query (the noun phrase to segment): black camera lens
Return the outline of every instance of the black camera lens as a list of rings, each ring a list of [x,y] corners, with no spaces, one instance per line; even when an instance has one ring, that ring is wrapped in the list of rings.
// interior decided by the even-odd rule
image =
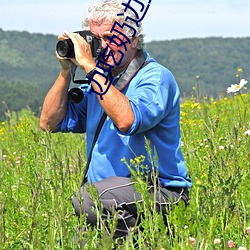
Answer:
[[[97,58],[102,50],[102,43],[101,39],[97,37],[89,30],[86,30],[82,31],[77,31],[73,33],[77,33],[83,37],[87,42],[90,45],[92,54],[93,57]],[[62,40],[57,42],[56,49],[58,55],[62,57],[73,58],[75,57],[74,46],[73,42],[69,39],[65,39],[67,40]]]
[[[81,89],[77,88],[73,88],[69,90],[68,95],[68,101],[74,103],[79,103],[83,100],[84,96],[83,91]]]
[[[74,58],[75,54],[74,53],[74,46],[71,40],[69,39],[65,39],[67,40],[58,41],[56,48],[56,50],[59,56],[63,57]]]

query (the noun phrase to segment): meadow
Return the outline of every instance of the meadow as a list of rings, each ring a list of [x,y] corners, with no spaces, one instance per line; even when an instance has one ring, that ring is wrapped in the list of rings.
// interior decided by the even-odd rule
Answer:
[[[154,209],[154,202],[148,197],[145,183],[138,186],[138,190],[143,194],[144,202],[138,209],[144,214],[139,234],[131,233],[125,240],[115,241],[111,238],[116,224],[108,221],[111,231],[111,236],[103,229],[101,222],[98,230],[89,228],[86,234],[87,242],[86,249],[143,249],[163,250],[176,249],[250,249],[250,100],[250,94],[237,92],[215,100],[211,98],[191,98],[186,100],[181,105],[182,148],[193,183],[193,187],[190,191],[190,204],[186,207],[181,205],[171,208],[167,217],[169,225],[164,225],[162,215],[157,214]],[[31,110],[25,109],[17,113],[6,112],[6,121],[0,123],[0,249],[12,250],[29,249],[81,249],[78,243],[76,228],[85,224],[84,216],[80,221],[75,216],[71,202],[71,198],[80,187],[85,164],[85,139],[83,134],[53,134],[40,131],[38,118],[34,116]],[[143,157],[138,157],[127,164],[132,165],[143,165]],[[140,178],[135,172],[135,178]]]

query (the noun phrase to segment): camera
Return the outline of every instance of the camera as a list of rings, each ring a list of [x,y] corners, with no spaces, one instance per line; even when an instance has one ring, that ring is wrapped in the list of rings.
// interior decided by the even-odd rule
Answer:
[[[102,43],[101,39],[97,37],[89,30],[85,30],[83,31],[79,31],[73,32],[80,34],[87,42],[90,46],[91,47],[92,57],[98,57],[99,54],[102,50]],[[73,41],[72,43],[71,39],[67,39],[58,41],[56,46],[56,50],[59,56],[64,57],[70,58],[74,58],[75,57],[74,46]]]

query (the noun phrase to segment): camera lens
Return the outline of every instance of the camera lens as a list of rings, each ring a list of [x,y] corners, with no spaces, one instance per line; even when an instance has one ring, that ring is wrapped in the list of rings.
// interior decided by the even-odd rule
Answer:
[[[74,56],[74,46],[71,40],[69,39],[65,39],[67,40],[58,41],[56,48],[56,50],[59,56],[64,57],[73,58]]]
[[[79,103],[83,100],[84,96],[83,91],[78,88],[73,88],[69,90],[68,95],[68,101],[72,102],[73,103]]]

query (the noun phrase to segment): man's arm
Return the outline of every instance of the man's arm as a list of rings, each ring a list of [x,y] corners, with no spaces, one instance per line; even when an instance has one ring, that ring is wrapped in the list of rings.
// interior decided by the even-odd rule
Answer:
[[[58,125],[61,122],[65,115],[67,107],[67,100],[68,90],[70,82],[70,71],[66,69],[62,69],[57,79],[45,98],[44,102],[40,119],[40,126],[42,130],[50,130],[53,132],[55,132]]]
[[[101,105],[104,110],[114,123],[120,131],[125,132],[131,127],[134,121],[134,114],[130,104],[129,99],[118,90],[117,90],[112,84],[107,92],[103,97],[103,101],[98,94],[99,101]],[[92,56],[89,44],[78,34],[74,33],[66,33],[74,44],[75,54],[75,59],[77,63],[85,72],[89,72],[97,66],[93,59]],[[107,88],[106,87],[106,81],[107,79],[100,75],[96,74],[94,78],[99,84],[103,89]],[[96,92],[100,91],[100,87],[92,81],[92,86]]]
[[[128,98],[118,90],[111,84],[106,94],[102,96],[103,98],[102,100],[99,94],[98,99],[102,107],[108,116],[109,116],[116,126],[121,132],[125,132],[129,130],[132,125],[134,121],[134,114],[130,104],[130,102]],[[105,87],[104,83],[106,82],[106,78],[105,78],[100,75],[96,74],[94,78],[105,90]],[[98,92],[99,88],[93,81],[92,83],[92,87]]]
[[[61,65],[61,70],[56,81],[47,94],[44,101],[42,110],[40,118],[40,128],[43,130],[49,130],[56,133],[57,126],[63,119],[66,113],[67,109],[68,92],[71,79],[70,70],[71,72],[71,67],[75,67],[77,63],[74,59],[70,60],[66,58],[62,58],[57,53],[56,55]],[[69,38],[64,35],[58,36],[58,40],[63,40]]]

